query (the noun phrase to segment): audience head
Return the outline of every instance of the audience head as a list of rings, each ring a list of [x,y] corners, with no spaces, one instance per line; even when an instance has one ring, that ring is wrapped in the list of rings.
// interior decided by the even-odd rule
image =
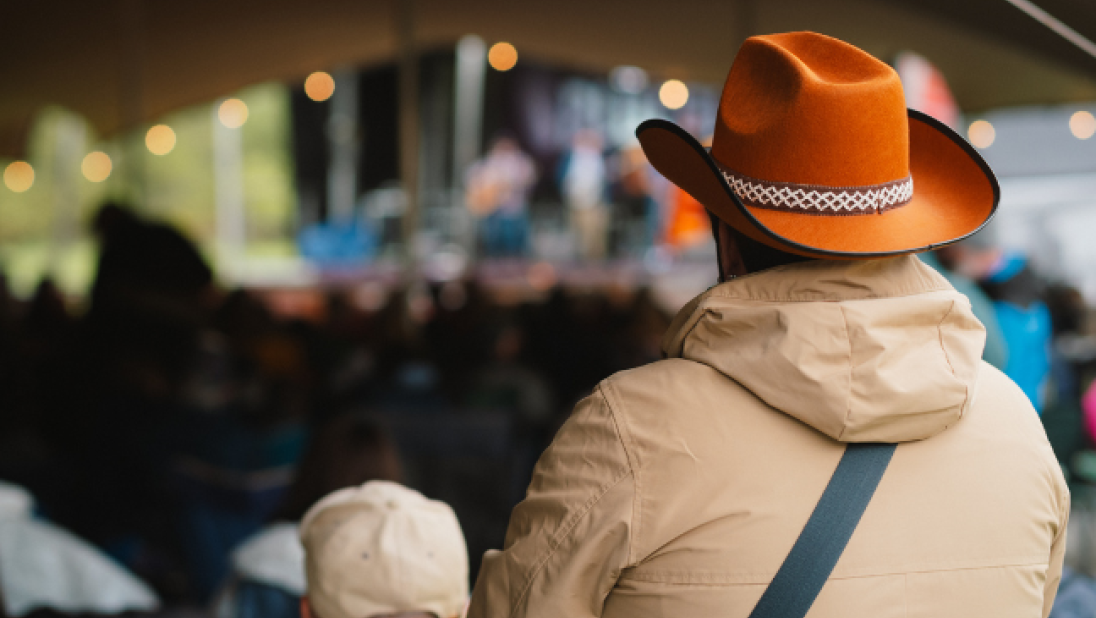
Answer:
[[[126,230],[132,229],[140,224],[140,220],[130,205],[114,201],[107,201],[102,204],[91,220],[91,231],[102,240],[107,240]]]
[[[402,482],[402,470],[396,445],[385,428],[371,417],[349,412],[330,418],[317,428],[301,461],[295,480],[277,517],[289,521],[300,521],[307,510],[325,496],[340,489],[358,486],[369,481],[377,480]]]
[[[468,600],[468,558],[464,537],[454,512],[445,503],[428,499],[416,491],[388,481],[371,481],[359,487],[340,490],[326,497],[310,509],[301,523],[300,536],[306,555],[307,593],[301,604],[303,618],[368,618],[398,616],[433,616],[437,618],[455,618],[461,614]]]

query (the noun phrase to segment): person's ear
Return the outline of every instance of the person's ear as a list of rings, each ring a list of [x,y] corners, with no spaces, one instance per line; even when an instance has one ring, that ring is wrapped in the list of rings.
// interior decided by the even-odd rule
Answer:
[[[312,614],[309,602],[307,596],[302,596],[300,600],[300,614],[301,618],[315,618]]]

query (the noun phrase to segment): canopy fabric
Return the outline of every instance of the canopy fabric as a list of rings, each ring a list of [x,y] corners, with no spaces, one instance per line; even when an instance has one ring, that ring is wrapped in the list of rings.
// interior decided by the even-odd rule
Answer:
[[[721,83],[741,41],[750,33],[811,29],[847,40],[886,60],[907,48],[930,58],[947,76],[960,106],[967,110],[1009,105],[1096,99],[1096,60],[1003,0],[825,0],[674,0],[460,0],[327,0],[307,3],[290,0],[188,0],[182,3],[147,0],[42,0],[34,2],[0,1],[0,156],[20,154],[32,116],[46,105],[59,105],[85,115],[102,135],[155,120],[169,111],[229,94],[246,85],[269,80],[298,80],[315,70],[392,61],[398,56],[394,19],[396,1],[413,2],[416,44],[421,50],[448,46],[467,33],[514,43],[522,57],[600,71],[625,63],[642,67],[656,76]],[[1096,38],[1096,5],[1062,0],[1039,0],[1042,7],[1091,39]]]

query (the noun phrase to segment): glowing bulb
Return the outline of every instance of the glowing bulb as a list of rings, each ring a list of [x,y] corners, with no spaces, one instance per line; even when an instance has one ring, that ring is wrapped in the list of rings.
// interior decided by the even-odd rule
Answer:
[[[518,54],[516,48],[508,42],[500,42],[493,45],[488,52],[488,61],[491,67],[499,71],[504,72],[513,68],[516,64],[518,60]]]
[[[249,113],[248,106],[241,100],[236,98],[232,98],[224,101],[220,106],[218,110],[218,117],[220,121],[225,127],[233,129],[241,127],[247,121]]]
[[[335,88],[335,82],[332,76],[325,72],[313,72],[305,81],[304,87],[306,95],[311,99],[318,102],[327,100],[333,95]]]
[[[168,125],[160,124],[150,128],[146,134],[146,145],[150,152],[156,155],[165,155],[172,151],[176,143],[176,136],[174,131]]]
[[[671,79],[664,82],[660,88],[659,93],[659,98],[663,105],[669,109],[674,110],[679,109],[687,103],[689,96],[688,87],[681,81],[675,79]]]
[[[13,192],[20,193],[27,191],[33,184],[35,176],[34,171],[31,165],[24,161],[15,161],[7,166],[3,176],[5,185]]]
[[[968,131],[968,138],[971,144],[978,148],[983,149],[989,148],[995,142],[995,129],[988,121],[982,120],[977,120],[970,124]]]
[[[1083,140],[1091,138],[1096,132],[1096,117],[1091,113],[1087,111],[1078,111],[1071,116],[1069,123],[1071,133],[1077,138]]]
[[[106,153],[99,151],[89,153],[84,158],[81,165],[81,170],[85,178],[90,181],[97,183],[106,180],[109,176],[112,170],[112,162],[110,157]]]

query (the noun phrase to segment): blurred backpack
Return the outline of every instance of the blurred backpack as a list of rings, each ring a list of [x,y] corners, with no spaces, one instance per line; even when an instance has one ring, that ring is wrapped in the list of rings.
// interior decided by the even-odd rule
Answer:
[[[1064,567],[1061,580],[1056,598],[1050,614],[1050,618],[1090,618],[1096,615],[1096,581],[1067,567]]]

